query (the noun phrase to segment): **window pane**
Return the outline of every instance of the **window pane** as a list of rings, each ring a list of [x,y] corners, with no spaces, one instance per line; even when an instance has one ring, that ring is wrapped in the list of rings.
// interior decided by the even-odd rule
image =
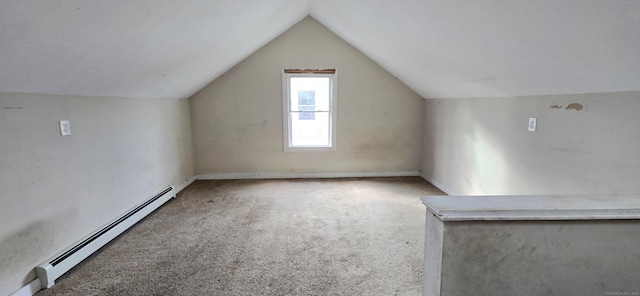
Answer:
[[[314,110],[321,111],[329,111],[330,103],[330,77],[290,77],[290,111],[310,111],[308,110],[302,110],[300,106],[315,106]]]
[[[298,105],[315,105],[315,91],[311,90],[312,91],[300,91],[299,89],[298,94]]]
[[[298,91],[298,110],[303,111],[315,111],[315,91]],[[315,120],[315,112],[303,112],[298,114],[298,119],[303,120]]]
[[[298,119],[301,120],[315,120],[315,112],[299,112],[298,115]]]
[[[329,113],[327,112],[290,112],[291,128],[291,146],[330,146],[330,132]],[[302,114],[312,114],[314,118],[309,118]],[[306,117],[303,119],[300,117]]]

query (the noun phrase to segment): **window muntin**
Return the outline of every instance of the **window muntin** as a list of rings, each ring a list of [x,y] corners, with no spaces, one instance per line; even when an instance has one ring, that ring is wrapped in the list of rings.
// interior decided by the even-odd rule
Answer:
[[[336,74],[318,73],[283,73],[283,97],[285,130],[285,151],[316,151],[335,150],[335,82]]]

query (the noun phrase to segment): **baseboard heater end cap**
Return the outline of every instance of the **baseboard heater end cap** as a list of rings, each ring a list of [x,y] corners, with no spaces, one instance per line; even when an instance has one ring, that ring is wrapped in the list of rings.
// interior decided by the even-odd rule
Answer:
[[[35,267],[36,274],[39,280],[41,285],[41,289],[47,289],[52,287],[55,283],[55,278],[53,277],[49,277],[51,274],[52,276],[53,266],[47,262]]]

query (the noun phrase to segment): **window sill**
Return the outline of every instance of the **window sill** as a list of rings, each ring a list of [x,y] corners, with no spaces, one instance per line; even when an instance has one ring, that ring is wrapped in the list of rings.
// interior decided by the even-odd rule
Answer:
[[[284,148],[284,152],[327,152],[336,151],[336,147],[335,146],[333,147],[286,147]]]

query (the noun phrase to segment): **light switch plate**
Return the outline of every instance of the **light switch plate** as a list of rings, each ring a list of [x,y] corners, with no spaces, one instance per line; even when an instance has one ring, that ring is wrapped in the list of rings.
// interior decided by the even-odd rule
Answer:
[[[67,120],[61,120],[59,123],[60,128],[60,132],[61,136],[67,136],[71,135],[70,124],[71,123]]]
[[[529,118],[528,131],[530,131],[535,132],[537,127],[537,118]]]

